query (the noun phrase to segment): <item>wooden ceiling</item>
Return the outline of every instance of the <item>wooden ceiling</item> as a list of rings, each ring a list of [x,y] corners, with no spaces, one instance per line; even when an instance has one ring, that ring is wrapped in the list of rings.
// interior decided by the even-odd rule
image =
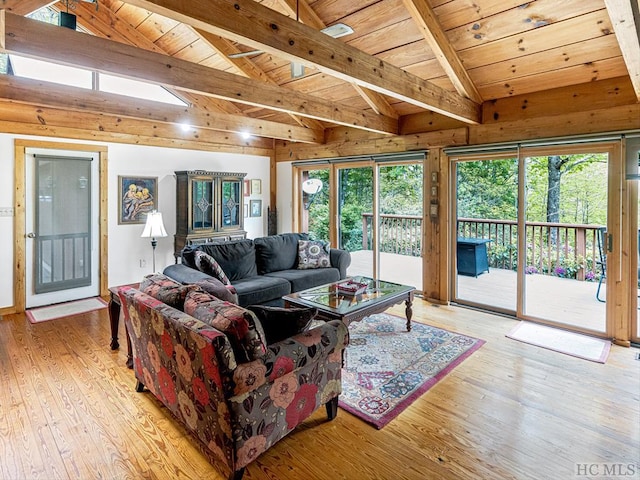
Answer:
[[[192,105],[184,108],[145,102],[10,77],[0,78],[0,122],[9,120],[16,107],[39,109],[40,123],[56,121],[59,127],[101,129],[119,135],[137,131],[143,143],[162,136],[181,142],[172,125],[188,122],[193,128],[184,140],[268,148],[273,139],[318,144],[325,142],[329,128],[338,126],[389,136],[402,135],[414,116],[429,112],[433,121],[423,124],[422,131],[481,124],[497,100],[564,87],[584,88],[601,80],[614,80],[633,93],[627,101],[636,104],[640,98],[640,50],[637,0],[539,0],[527,2],[506,0],[233,0],[127,0],[69,1],[69,10],[77,15],[80,33],[22,18],[43,5],[66,11],[66,1],[0,0],[0,8],[5,8],[3,47],[6,51],[50,59],[165,85]],[[354,33],[336,40],[318,31],[339,22],[352,26]],[[291,61],[306,65],[305,76],[293,80],[291,75]],[[265,53],[234,59],[228,55],[258,49]],[[251,140],[240,140],[240,131],[257,136]],[[75,112],[64,125],[65,111]]]

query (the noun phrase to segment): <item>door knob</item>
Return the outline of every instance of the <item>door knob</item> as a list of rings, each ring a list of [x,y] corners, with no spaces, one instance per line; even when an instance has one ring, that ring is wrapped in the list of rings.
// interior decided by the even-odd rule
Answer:
[[[36,238],[36,234],[32,232],[29,233],[25,235],[27,236],[25,237],[30,238]]]

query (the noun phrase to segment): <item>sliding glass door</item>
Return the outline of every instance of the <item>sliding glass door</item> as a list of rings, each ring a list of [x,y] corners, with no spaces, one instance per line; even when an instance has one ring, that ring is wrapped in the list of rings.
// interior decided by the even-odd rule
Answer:
[[[309,232],[312,238],[329,241],[333,245],[351,252],[351,264],[346,272],[351,276],[362,275],[398,283],[411,285],[422,291],[422,258],[423,172],[424,152],[414,152],[401,156],[383,156],[347,161],[336,160],[317,166],[301,166],[296,168],[296,181],[299,185],[297,230],[303,232]],[[323,183],[321,191],[314,196],[309,193],[312,189],[310,181]]]
[[[454,164],[456,184],[456,212],[455,249],[456,253],[455,296],[457,302],[477,306],[482,306],[506,313],[515,314],[517,305],[518,235],[517,226],[518,192],[518,165],[517,156],[508,155],[503,158],[497,156],[469,159]]]
[[[612,332],[607,323],[607,261],[611,262],[612,242],[620,242],[621,225],[609,222],[608,211],[618,211],[619,195],[613,199],[609,194],[615,173],[610,162],[613,146],[591,144],[520,149],[498,155],[492,154],[456,158],[452,164],[455,193],[455,217],[452,234],[452,247],[456,252],[454,267],[454,301],[514,315],[522,318],[604,336],[610,336]]]
[[[301,182],[302,187],[300,192],[301,196],[300,201],[300,225],[299,230],[309,234],[310,238],[330,242],[330,170],[327,168],[318,168],[316,169],[305,169],[300,172]],[[304,188],[309,184],[312,188]]]
[[[602,334],[606,333],[606,249],[608,174],[608,153],[586,149],[569,149],[548,148],[541,150],[523,150],[522,155],[526,171],[526,214],[525,231],[526,239],[523,316],[531,317],[573,329],[597,332]]]
[[[371,220],[374,209],[374,167],[369,164],[350,164],[344,168],[337,164],[336,175],[338,180],[337,191],[337,211],[338,247],[351,252],[351,264],[348,270],[349,275],[361,275],[374,277],[374,263],[373,232]]]
[[[422,226],[423,204],[423,163],[394,164],[378,164],[378,243],[378,251],[379,278],[396,283],[411,285],[422,291]]]

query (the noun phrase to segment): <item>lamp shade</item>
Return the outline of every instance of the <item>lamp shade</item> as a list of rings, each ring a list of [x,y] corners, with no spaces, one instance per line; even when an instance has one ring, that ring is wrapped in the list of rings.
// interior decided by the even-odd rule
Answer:
[[[146,224],[142,233],[141,237],[147,238],[166,237],[167,233],[164,227],[161,213],[155,210],[147,214]]]

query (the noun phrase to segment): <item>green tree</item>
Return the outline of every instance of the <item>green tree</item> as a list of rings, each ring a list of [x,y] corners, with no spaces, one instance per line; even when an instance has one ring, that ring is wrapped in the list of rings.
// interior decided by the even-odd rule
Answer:
[[[489,160],[462,162],[457,164],[457,216],[464,218],[478,218],[512,220],[516,218],[517,204],[517,184],[518,180],[517,169],[517,161],[513,159],[498,159],[496,160]]]
[[[606,224],[607,160],[606,154],[586,154],[561,156],[556,155],[527,158],[527,221],[546,221],[552,223],[591,223]]]

